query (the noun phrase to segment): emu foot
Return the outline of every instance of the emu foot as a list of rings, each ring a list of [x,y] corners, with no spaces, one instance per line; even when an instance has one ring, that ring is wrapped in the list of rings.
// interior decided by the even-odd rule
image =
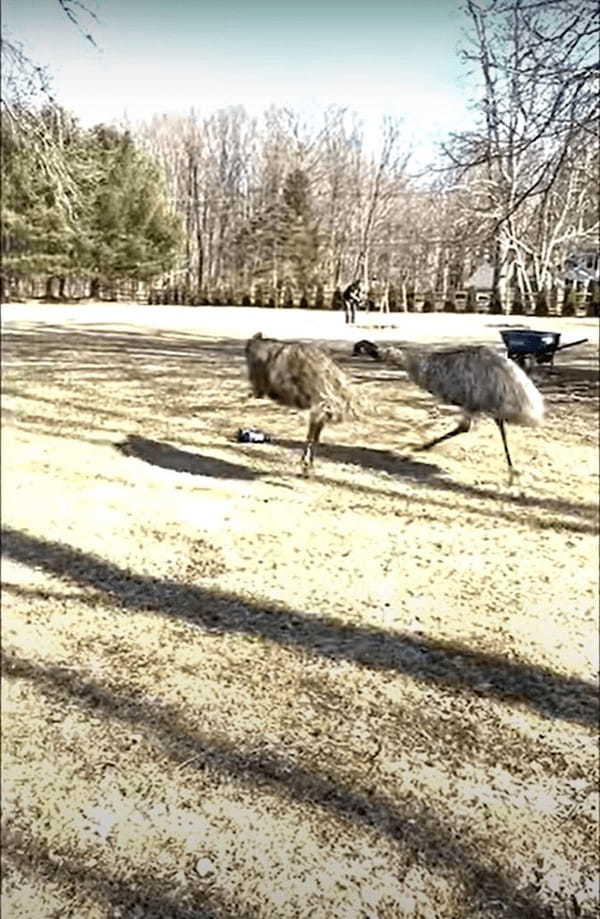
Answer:
[[[313,469],[312,456],[306,454],[302,456],[301,463],[301,475],[304,477],[310,477]]]

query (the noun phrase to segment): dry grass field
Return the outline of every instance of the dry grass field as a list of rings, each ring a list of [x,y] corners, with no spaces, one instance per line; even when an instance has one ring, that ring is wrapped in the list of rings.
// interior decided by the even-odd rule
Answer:
[[[3,914],[6,919],[220,919],[480,919],[568,919],[597,916],[598,410],[598,329],[593,320],[522,320],[534,327],[563,328],[567,340],[589,335],[589,343],[557,355],[555,373],[535,372],[549,409],[545,427],[507,432],[520,482],[508,488],[501,438],[490,420],[425,454],[414,445],[450,427],[452,411],[436,405],[401,372],[350,354],[352,339],[499,342],[498,317],[403,316],[388,330],[347,329],[341,316],[253,310],[23,305],[4,308],[2,501],[3,659]],[[323,340],[379,409],[364,421],[326,428],[312,479],[298,475],[305,416],[249,397],[243,358],[244,337],[257,331]],[[243,426],[261,427],[273,437],[272,444],[237,444],[234,433]]]

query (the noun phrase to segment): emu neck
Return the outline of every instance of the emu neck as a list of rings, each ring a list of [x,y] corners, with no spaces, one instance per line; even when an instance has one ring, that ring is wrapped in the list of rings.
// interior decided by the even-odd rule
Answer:
[[[384,357],[385,361],[406,371],[410,377],[418,383],[421,381],[426,354],[416,351],[407,351],[393,347],[389,347],[385,352]]]
[[[411,379],[419,385],[426,386],[427,372],[427,353],[416,351],[411,353],[402,352],[403,356],[402,365]]]

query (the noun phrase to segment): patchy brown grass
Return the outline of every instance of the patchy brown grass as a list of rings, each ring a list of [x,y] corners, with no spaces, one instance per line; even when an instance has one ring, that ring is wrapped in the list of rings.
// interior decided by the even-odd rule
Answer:
[[[391,369],[351,357],[339,340],[333,349],[379,409],[367,421],[327,428],[312,480],[297,475],[305,418],[266,402],[247,401],[241,340],[204,334],[192,309],[188,330],[26,320],[5,324],[3,455],[3,616],[4,914],[14,919],[125,917],[265,917],[473,919],[477,917],[568,918],[596,915],[598,512],[598,362],[594,345],[563,353],[555,374],[541,379],[549,402],[549,422],[542,430],[509,430],[509,444],[523,475],[519,487],[507,488],[501,441],[490,421],[430,453],[414,453],[408,446],[449,424],[448,414]],[[238,445],[232,438],[241,426],[260,426],[275,438],[271,445]]]

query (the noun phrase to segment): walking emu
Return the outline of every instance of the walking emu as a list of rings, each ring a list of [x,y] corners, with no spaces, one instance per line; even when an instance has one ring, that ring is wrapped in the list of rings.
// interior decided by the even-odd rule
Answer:
[[[284,342],[263,337],[260,332],[247,341],[245,350],[248,374],[254,396],[260,398],[267,397],[282,405],[310,410],[307,438],[302,458],[303,473],[308,474],[313,464],[314,452],[325,423],[335,423],[357,415],[357,407],[350,380],[325,352],[315,345]]]
[[[444,403],[459,406],[464,414],[455,429],[422,445],[417,449],[426,450],[454,436],[469,431],[474,416],[485,415],[493,418],[500,431],[509,471],[509,484],[515,474],[506,438],[505,422],[532,427],[543,421],[544,405],[542,396],[529,378],[519,366],[493,349],[485,346],[472,346],[436,351],[405,352],[395,348],[381,349],[371,342],[364,340],[354,344],[354,355],[365,353],[377,360],[398,365],[406,371],[410,379]]]

